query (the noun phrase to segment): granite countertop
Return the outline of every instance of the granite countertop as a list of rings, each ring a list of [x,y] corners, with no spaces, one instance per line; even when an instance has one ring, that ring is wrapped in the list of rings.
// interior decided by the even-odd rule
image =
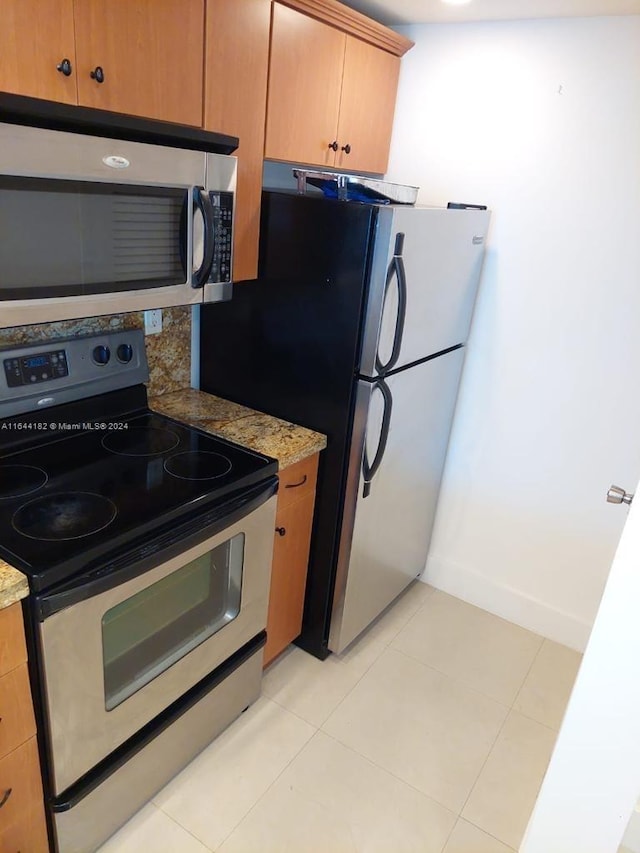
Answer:
[[[198,390],[187,389],[169,393],[150,399],[149,404],[151,409],[180,421],[240,444],[258,452],[278,459],[281,470],[327,447],[326,437],[319,433]]]
[[[26,576],[0,558],[0,609],[10,606],[28,595],[28,582]]]

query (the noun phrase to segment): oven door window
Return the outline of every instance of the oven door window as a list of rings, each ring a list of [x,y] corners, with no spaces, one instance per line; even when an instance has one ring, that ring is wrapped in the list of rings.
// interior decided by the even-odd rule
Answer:
[[[187,279],[187,213],[189,191],[185,188],[146,186],[20,177],[0,176],[0,300],[88,295],[184,284]]]
[[[235,618],[240,611],[244,546],[244,536],[242,532],[107,611],[102,618],[105,700],[106,709],[111,710],[155,678]]]

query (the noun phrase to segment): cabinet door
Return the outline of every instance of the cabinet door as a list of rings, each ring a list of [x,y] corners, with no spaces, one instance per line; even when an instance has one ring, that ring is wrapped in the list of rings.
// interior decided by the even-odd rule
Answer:
[[[319,457],[317,453],[289,466],[279,472],[279,488],[267,627],[267,642],[264,654],[265,666],[284,650],[300,634],[302,622],[318,467]]]
[[[49,848],[43,804],[38,803],[29,810],[20,815],[18,819],[10,824],[3,823],[0,832],[0,852],[5,853],[49,853]]]
[[[205,51],[205,79],[204,128],[239,137],[236,203],[234,226],[233,280],[252,279],[257,276],[258,246],[267,89],[271,0],[207,0]]]
[[[335,159],[334,150],[329,146],[337,139],[338,117],[346,37],[344,33],[289,8],[274,3],[273,12],[265,152],[265,158],[333,167]]]
[[[77,103],[73,7],[73,0],[4,0],[1,5],[0,44],[0,90],[23,95],[73,104]],[[66,59],[70,64],[70,74],[66,75],[56,68]]]
[[[267,641],[264,653],[264,665],[268,664],[290,644],[300,634],[302,621],[314,503],[314,495],[310,494],[281,509],[277,513],[267,627]]]
[[[42,801],[42,786],[36,738],[34,737],[29,740],[0,760],[0,801],[4,801],[2,808],[2,827],[11,825],[19,820],[25,813],[39,808]]]
[[[78,74],[78,102],[86,106],[198,126],[202,123],[204,0],[143,0],[136,2],[129,0],[75,0],[74,7]],[[89,75],[98,67],[103,70],[103,83]]]
[[[4,675],[27,661],[27,655],[23,624],[22,605],[17,602],[0,610],[0,676]]]
[[[347,36],[338,133],[339,148],[336,157],[336,167],[356,172],[384,173],[387,169],[400,65],[400,58],[351,36]]]
[[[0,759],[6,755],[35,734],[36,728],[26,663],[21,665],[0,678]]]

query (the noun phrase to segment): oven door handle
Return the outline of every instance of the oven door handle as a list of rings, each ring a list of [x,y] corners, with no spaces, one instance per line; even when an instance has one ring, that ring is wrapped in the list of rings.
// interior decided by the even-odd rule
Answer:
[[[202,512],[154,537],[147,539],[126,551],[122,551],[105,565],[104,561],[85,570],[63,585],[59,586],[53,591],[36,594],[33,600],[33,609],[38,622],[43,622],[58,612],[116,587],[144,574],[158,565],[215,536],[250,514],[277,493],[278,479],[274,476],[218,506]]]

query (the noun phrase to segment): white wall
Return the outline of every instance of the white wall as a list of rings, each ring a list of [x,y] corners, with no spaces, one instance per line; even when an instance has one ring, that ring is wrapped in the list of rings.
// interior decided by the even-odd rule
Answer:
[[[425,25],[401,28],[417,43],[403,61],[388,179],[421,185],[421,202],[440,204],[451,200],[488,204],[493,211],[489,245],[450,448],[426,578],[439,587],[559,641],[582,649],[592,624],[626,512],[605,503],[604,494],[612,481],[632,489],[640,474],[640,16],[452,25]]]

